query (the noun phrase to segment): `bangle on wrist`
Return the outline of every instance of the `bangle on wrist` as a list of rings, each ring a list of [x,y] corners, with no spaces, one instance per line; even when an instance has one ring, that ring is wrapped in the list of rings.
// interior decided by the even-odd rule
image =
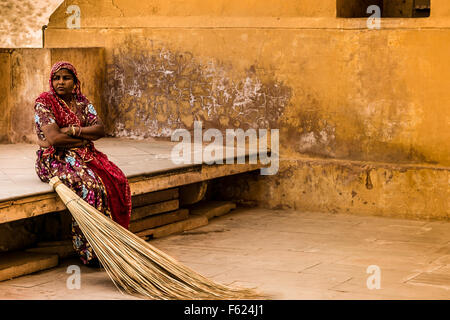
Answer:
[[[78,126],[79,131],[78,132],[77,136],[80,137],[81,135],[81,126]]]

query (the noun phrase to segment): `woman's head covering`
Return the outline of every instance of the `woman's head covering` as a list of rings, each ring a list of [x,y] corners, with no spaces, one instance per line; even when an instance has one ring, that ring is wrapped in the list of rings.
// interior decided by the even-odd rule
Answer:
[[[55,63],[52,68],[50,74],[49,84],[50,86],[50,90],[53,94],[57,96],[57,94],[53,86],[52,81],[53,77],[55,73],[62,69],[66,69],[70,71],[74,76],[75,77],[74,81],[75,87],[76,85],[75,94],[77,99],[81,98],[83,96],[81,92],[81,83],[78,77],[77,72],[75,68],[70,62],[65,61],[61,61],[56,63]]]
[[[56,123],[61,127],[65,127],[71,124],[75,124],[79,126],[80,122],[77,116],[67,107],[65,105],[61,98],[57,94],[53,87],[52,80],[55,73],[61,69],[67,69],[72,72],[75,77],[75,83],[76,87],[74,92],[76,101],[78,102],[82,102],[86,104],[90,104],[89,100],[82,94],[81,89],[81,83],[78,77],[77,71],[74,66],[70,63],[66,61],[61,61],[54,64],[51,70],[50,75],[49,81],[50,91],[44,92],[36,99],[36,103],[40,103],[44,105],[50,106],[56,119]]]

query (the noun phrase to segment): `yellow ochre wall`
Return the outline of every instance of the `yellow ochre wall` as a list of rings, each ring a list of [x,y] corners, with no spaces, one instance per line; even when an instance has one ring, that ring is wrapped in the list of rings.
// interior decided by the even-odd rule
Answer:
[[[442,0],[431,1],[431,18],[409,19],[382,19],[382,30],[368,30],[365,18],[353,19],[336,18],[336,0],[201,1],[84,1],[64,1],[51,17],[45,36],[45,47],[105,47],[107,77],[104,93],[104,103],[110,116],[107,120],[109,131],[118,136],[143,137],[168,137],[173,129],[180,127],[192,129],[194,120],[202,120],[206,127],[224,128],[280,128],[281,157],[309,156],[342,159],[403,163],[427,163],[448,166],[450,162],[449,104],[450,100],[450,3]],[[66,7],[75,3],[81,8],[81,29],[74,30],[66,28]]]
[[[11,76],[10,75],[10,58],[9,60],[10,53],[6,50],[2,50],[4,51],[0,51],[0,70],[3,72],[0,72],[0,135],[0,143],[8,142],[8,133],[10,130],[10,111],[9,102],[10,80]]]
[[[450,219],[450,134],[449,130],[450,70],[450,1],[432,0],[430,18],[382,18],[381,30],[368,30],[366,18],[337,18],[337,3],[351,0],[239,0],[138,1],[134,0],[75,0],[65,2],[55,11],[45,32],[45,49],[34,51],[23,49],[0,51],[0,143],[32,140],[32,102],[39,92],[47,89],[47,75],[52,63],[58,60],[70,60],[76,65],[83,82],[83,92],[95,103],[111,135],[133,137],[168,137],[175,128],[193,129],[193,120],[201,120],[206,128],[271,128],[280,130],[280,170],[275,176],[262,176],[256,173],[224,178],[224,183],[218,182],[218,196],[242,203],[253,203],[272,208],[379,215],[423,219]],[[65,12],[72,3],[81,7],[81,29],[68,29],[66,23],[71,13]]]

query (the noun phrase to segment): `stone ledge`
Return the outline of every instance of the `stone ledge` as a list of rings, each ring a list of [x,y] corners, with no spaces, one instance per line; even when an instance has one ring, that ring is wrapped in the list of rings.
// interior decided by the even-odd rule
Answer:
[[[232,210],[236,208],[236,204],[232,202],[228,201],[207,201],[196,204],[190,207],[190,214],[192,215],[205,216],[208,220],[214,217],[217,217],[228,213]]]
[[[58,265],[58,254],[44,254],[25,252],[11,252],[11,253],[0,254],[0,281],[6,280],[36,272],[54,267]]]
[[[264,166],[260,164],[229,164],[209,165],[205,164],[175,165],[167,158],[155,160],[155,154],[162,157],[166,157],[173,143],[160,142],[124,141],[120,139],[110,138],[98,143],[100,150],[106,152],[111,160],[116,162],[128,177],[133,198],[134,197],[153,192],[161,191],[230,175],[234,175],[245,172],[258,170]],[[40,182],[34,173],[29,173],[29,179],[16,183],[11,180],[13,176],[6,175],[7,183],[1,185],[0,199],[0,224],[41,215],[47,213],[65,210],[65,206],[47,184]],[[7,156],[0,165],[0,170],[4,166],[11,167],[22,152],[27,155],[21,163],[17,164],[20,170],[34,167],[34,159],[35,145],[13,145],[7,147],[0,145],[0,149]],[[141,157],[139,167],[132,161],[133,155]]]
[[[131,222],[129,228],[130,232],[138,232],[152,228],[154,228],[170,224],[178,221],[187,219],[189,215],[189,211],[186,209],[180,209],[175,211],[155,215],[135,221]]]
[[[181,233],[185,231],[197,228],[208,224],[208,219],[203,216],[198,216],[194,217],[191,217],[185,220],[177,222],[160,227],[152,229],[145,230],[135,234],[137,235],[145,240],[160,238],[174,234]]]
[[[53,244],[54,245],[49,244],[47,245],[37,244],[37,247],[30,248],[25,250],[25,252],[33,253],[48,254],[54,255],[54,254],[58,255],[59,259],[63,259],[72,257],[76,257],[76,253],[73,247],[72,241],[68,241],[62,242],[63,241],[58,241]]]
[[[146,218],[146,217],[160,214],[176,210],[179,208],[179,202],[177,198],[176,200],[172,200],[166,201],[159,203],[151,204],[137,208],[132,208],[131,218],[131,222],[134,222]]]
[[[262,176],[256,173],[246,173],[233,177],[225,177],[214,181],[211,186],[212,192],[219,198],[232,201],[245,205],[253,205],[273,209],[291,209],[304,211],[342,213],[349,213],[359,215],[372,215],[408,219],[431,220],[450,220],[450,209],[449,205],[450,193],[449,185],[450,173],[450,167],[418,164],[399,164],[323,159],[301,158],[303,159],[285,159],[280,161],[279,173],[272,176]]]
[[[179,191],[178,187],[173,189],[168,189],[155,192],[148,193],[137,195],[135,195],[132,199],[133,208],[142,207],[150,204],[159,203],[165,201],[173,200],[179,198]]]

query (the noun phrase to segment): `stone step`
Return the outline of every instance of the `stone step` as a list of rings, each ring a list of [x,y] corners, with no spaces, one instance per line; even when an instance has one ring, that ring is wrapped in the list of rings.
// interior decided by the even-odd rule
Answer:
[[[51,268],[57,266],[59,261],[57,254],[45,254],[26,252],[8,252],[0,255],[0,281],[6,280],[33,273],[39,271]]]
[[[135,233],[141,231],[169,224],[175,222],[187,219],[189,215],[189,209],[180,209],[175,211],[150,216],[146,218],[131,222],[129,228],[130,231]]]
[[[194,216],[182,221],[177,222],[156,228],[146,230],[136,233],[137,235],[145,240],[160,238],[174,234],[181,233],[184,231],[191,230],[208,224],[208,219],[204,216]]]
[[[278,174],[265,176],[254,173],[246,173],[212,180],[209,185],[210,193],[221,199],[232,199],[237,203],[262,207],[270,209],[294,209],[306,212],[348,213],[363,216],[367,215],[428,221],[433,220],[450,221],[449,202],[449,185],[450,167],[425,164],[388,163],[314,158],[302,158],[289,160],[280,160]]]
[[[37,243],[37,247],[26,249],[25,252],[37,253],[46,254],[56,254],[61,259],[75,257],[76,253],[73,247],[72,241],[56,241],[52,246],[50,241],[43,244]]]
[[[209,219],[223,215],[228,213],[232,210],[236,208],[236,204],[232,202],[228,201],[207,201],[205,202],[201,202],[194,205],[190,207],[190,214],[193,215],[205,216]]]
[[[168,189],[154,192],[146,193],[138,195],[132,197],[132,204],[133,208],[141,207],[147,205],[161,202],[176,199],[180,198],[179,197],[179,189],[177,188],[171,188],[173,189]]]
[[[180,190],[179,195],[180,205],[183,206],[191,205],[200,201],[203,199],[207,190],[208,185],[208,181],[202,181],[197,183],[181,186],[180,185]]]
[[[42,241],[37,243],[36,246],[39,247],[50,247],[59,246],[72,245],[72,241],[71,239],[67,239],[67,240],[48,241]]]
[[[179,199],[170,200],[158,203],[151,204],[136,208],[132,209],[131,218],[130,216],[130,221],[134,221],[142,219],[149,216],[163,213],[173,211],[179,209]]]

